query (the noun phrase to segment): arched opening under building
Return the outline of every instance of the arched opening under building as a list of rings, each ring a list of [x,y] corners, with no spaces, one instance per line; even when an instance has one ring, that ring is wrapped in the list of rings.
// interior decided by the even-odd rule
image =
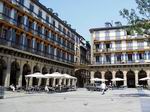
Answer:
[[[82,87],[80,88],[84,87],[85,83],[86,85],[86,70],[82,69],[79,69],[81,70],[77,70],[75,73],[75,77],[77,78],[77,87]]]
[[[118,72],[117,70],[115,77],[118,78],[124,79],[123,72],[119,70]],[[124,81],[116,81],[116,86],[119,87],[123,85],[124,83]]]
[[[40,69],[38,65],[35,65],[33,69],[33,73],[35,73],[40,72]],[[34,85],[38,85],[38,81],[40,80],[34,77],[33,80],[32,84]]]
[[[7,67],[6,62],[2,59],[0,59],[0,86],[4,86],[5,82],[6,75]]]
[[[138,84],[141,85],[146,86],[148,84],[146,80],[144,81],[139,80],[139,79],[147,77],[147,75],[145,71],[144,70],[140,70],[142,71],[139,71],[138,76]]]
[[[59,69],[55,69],[57,70],[55,71],[60,73]]]
[[[98,70],[96,73],[95,71],[94,78],[102,78],[101,74]]]
[[[62,69],[61,74],[64,74],[64,70],[63,71]]]
[[[50,68],[49,72],[51,75],[54,71],[54,69],[52,68]]]
[[[94,78],[102,78],[101,74],[98,70],[96,73],[95,71]],[[99,81],[95,81],[95,83],[101,84],[101,82]]]
[[[135,88],[135,73],[134,72],[130,70],[130,71],[127,72],[127,86],[130,88]]]
[[[66,74],[69,74],[69,70],[68,71],[67,69]]]
[[[12,62],[11,66],[10,79],[10,85],[12,85],[13,84],[16,88],[16,84],[17,86],[19,84],[18,80],[19,81],[20,70],[20,66],[18,62],[17,61],[13,61],[15,62]]]
[[[49,81],[49,86],[53,87],[52,86],[52,82],[53,84],[54,79],[50,78]],[[54,71],[54,69],[52,68],[50,68],[49,72],[51,75]]]
[[[108,70],[105,74],[105,79],[108,81],[105,82],[107,86],[108,85],[113,82],[111,81],[112,79],[112,73],[109,71]]]
[[[23,67],[22,80],[22,87],[25,87],[26,85],[26,81],[25,76],[31,74],[31,69],[29,64],[27,62]],[[29,83],[29,82],[28,81],[28,83]]]
[[[46,84],[47,79],[46,78],[42,78],[41,82],[41,86],[45,86]],[[42,74],[44,75],[48,73],[48,71],[46,67],[43,67],[42,70]]]

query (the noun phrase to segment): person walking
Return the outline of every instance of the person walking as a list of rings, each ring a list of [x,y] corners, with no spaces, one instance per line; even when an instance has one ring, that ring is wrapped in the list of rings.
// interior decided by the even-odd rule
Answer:
[[[101,85],[102,91],[102,95],[105,94],[106,86],[106,85],[103,81]]]

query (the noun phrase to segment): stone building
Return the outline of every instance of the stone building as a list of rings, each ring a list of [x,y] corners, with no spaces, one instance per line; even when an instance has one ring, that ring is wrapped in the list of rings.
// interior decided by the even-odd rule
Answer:
[[[107,79],[108,80],[105,84],[109,84],[113,78],[117,77],[119,78],[123,78],[124,80],[117,83],[118,86],[123,85],[130,87],[135,87],[139,85],[150,85],[149,81],[140,81],[139,79],[149,76],[150,76],[150,48],[149,43],[144,35],[132,34],[132,35],[127,32],[127,26],[120,26],[122,25],[115,26],[107,25],[107,27],[98,28],[94,28],[90,29],[91,37],[91,65],[89,66],[91,71],[91,78],[95,77]]]
[[[44,74],[49,73],[55,72],[66,73],[74,75],[74,60],[76,56],[75,51],[75,45],[79,47],[80,42],[74,40],[80,40],[80,36],[75,30],[71,28],[71,25],[64,21],[59,18],[57,13],[54,13],[51,8],[47,8],[43,5],[37,0],[1,0],[0,3],[0,61],[0,85],[7,87],[11,84],[22,86],[26,86],[25,75],[37,72],[40,72]],[[43,84],[43,82],[35,79],[30,79],[30,85]]]

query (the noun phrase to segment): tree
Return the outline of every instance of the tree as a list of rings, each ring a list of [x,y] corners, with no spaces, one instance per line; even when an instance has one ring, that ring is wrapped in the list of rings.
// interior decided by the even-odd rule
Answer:
[[[132,31],[131,32],[135,31],[141,34],[145,34],[150,35],[150,0],[135,0],[135,1],[137,4],[137,12],[135,9],[131,9],[130,11],[127,9],[122,9],[124,10],[120,11],[120,15],[124,18],[127,19],[129,26],[130,26],[128,30]]]

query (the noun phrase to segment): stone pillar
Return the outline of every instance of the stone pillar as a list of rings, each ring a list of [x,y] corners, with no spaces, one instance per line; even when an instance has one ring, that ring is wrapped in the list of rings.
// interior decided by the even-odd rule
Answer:
[[[148,77],[150,77],[150,70],[146,70],[147,76]],[[150,80],[148,80],[147,83],[150,88]]]
[[[66,85],[70,86],[70,79],[68,79],[68,84]]]
[[[42,78],[39,78],[38,81],[38,86],[40,86],[42,81]],[[42,73],[42,70],[43,66],[40,66],[40,73]]]
[[[139,85],[138,76],[139,71],[137,70],[133,71],[135,72],[135,86],[138,86]]]
[[[33,84],[33,78],[30,78],[29,81],[29,86],[32,86]],[[33,69],[34,65],[32,63],[31,68],[31,74],[33,74]]]
[[[62,82],[62,78],[60,78],[59,80],[59,84],[60,86]]]
[[[103,71],[101,72],[102,78],[103,79],[105,79],[105,72]]]
[[[123,71],[124,81],[124,86],[127,86],[127,71]]]
[[[112,71],[112,77],[114,80],[116,73],[116,71]],[[112,81],[114,82],[112,83],[116,85],[116,81]]]
[[[91,70],[90,79],[94,78],[94,73],[96,72],[92,71]],[[91,83],[94,83],[94,81],[91,81]]]
[[[56,86],[55,81],[56,83],[56,78],[53,78],[53,81],[52,86],[55,87]]]
[[[20,72],[18,82],[18,86],[21,87],[22,86],[22,82],[23,72],[23,63],[21,61],[20,66]]]
[[[7,61],[7,68],[5,81],[4,85],[5,87],[9,87],[10,85],[10,78],[11,66],[11,58],[9,57]]]

